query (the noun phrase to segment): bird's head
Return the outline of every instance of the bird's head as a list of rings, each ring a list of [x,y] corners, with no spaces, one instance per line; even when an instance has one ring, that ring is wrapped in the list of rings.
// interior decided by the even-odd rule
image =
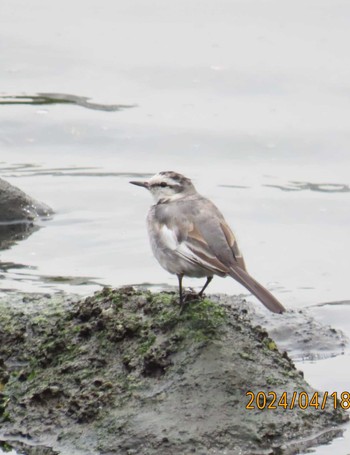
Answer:
[[[156,203],[161,202],[168,202],[182,198],[182,197],[196,193],[196,191],[190,179],[187,178],[181,174],[171,171],[164,171],[155,175],[146,181],[132,181],[129,183],[139,186],[145,187],[150,191],[154,198]]]

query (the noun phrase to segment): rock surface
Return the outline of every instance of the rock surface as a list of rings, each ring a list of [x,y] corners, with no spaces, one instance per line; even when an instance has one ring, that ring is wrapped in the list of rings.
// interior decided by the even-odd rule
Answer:
[[[323,441],[334,437],[340,424],[348,419],[339,404],[335,410],[330,404],[323,410],[314,407],[287,409],[277,403],[283,393],[306,392],[311,397],[315,391],[307,384],[286,353],[279,352],[275,343],[261,327],[252,325],[245,304],[240,299],[230,298],[219,304],[209,300],[191,301],[180,315],[174,293],[153,294],[127,287],[116,290],[107,288],[84,300],[62,296],[27,296],[14,302],[0,301],[0,439],[24,450],[24,454],[117,454],[126,455],[191,454],[298,454],[301,441],[319,435]],[[268,397],[267,405],[255,400],[252,404],[253,409],[248,410],[249,392],[277,393],[276,409],[266,409],[274,394]]]
[[[13,242],[27,237],[38,228],[34,225],[34,221],[39,218],[45,218],[49,216],[53,213],[51,209],[44,204],[34,200],[19,189],[0,178],[0,249],[8,248]]]

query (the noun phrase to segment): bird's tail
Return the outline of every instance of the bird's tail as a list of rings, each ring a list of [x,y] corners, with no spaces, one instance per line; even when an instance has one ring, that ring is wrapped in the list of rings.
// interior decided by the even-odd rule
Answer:
[[[265,288],[253,278],[245,271],[238,267],[232,267],[229,272],[230,276],[236,280],[241,284],[260,300],[269,310],[275,313],[282,313],[286,310],[283,305]]]

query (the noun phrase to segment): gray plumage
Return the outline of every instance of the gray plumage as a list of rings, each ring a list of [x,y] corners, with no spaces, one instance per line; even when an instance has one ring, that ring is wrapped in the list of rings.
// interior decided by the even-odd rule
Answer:
[[[179,283],[180,303],[183,304],[182,280],[183,276],[196,277],[206,277],[207,281],[199,294],[201,296],[214,275],[225,277],[229,275],[243,285],[253,294],[272,312],[281,313],[285,310],[282,304],[264,287],[248,274],[243,257],[238,247],[237,242],[230,228],[218,208],[209,200],[198,194],[190,179],[172,171],[158,173],[146,182],[133,181],[129,183],[147,188],[152,194],[156,203],[150,209],[147,220],[149,237],[153,253],[160,264],[169,272],[178,276]]]

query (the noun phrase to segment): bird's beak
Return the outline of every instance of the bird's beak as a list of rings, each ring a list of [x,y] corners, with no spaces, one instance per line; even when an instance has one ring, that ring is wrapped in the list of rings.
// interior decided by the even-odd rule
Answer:
[[[149,184],[148,181],[130,181],[129,183],[133,184],[134,185],[143,187],[148,189],[149,188]]]

